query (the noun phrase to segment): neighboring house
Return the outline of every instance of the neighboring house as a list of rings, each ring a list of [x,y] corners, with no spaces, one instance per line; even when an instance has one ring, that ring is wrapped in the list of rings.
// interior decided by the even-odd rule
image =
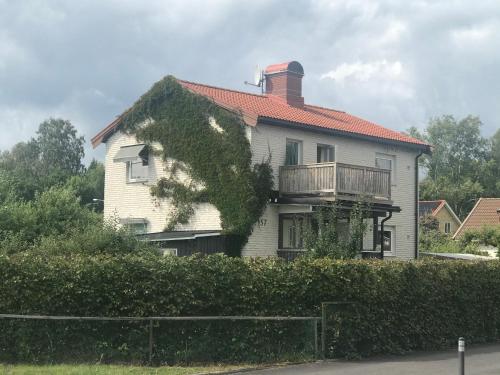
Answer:
[[[453,235],[461,224],[460,220],[445,200],[436,200],[432,201],[419,201],[419,213],[420,217],[425,217],[430,216],[436,218],[439,224],[439,230],[443,233]]]
[[[354,201],[362,199],[371,202],[368,220],[369,230],[363,241],[363,249],[381,252],[378,243],[383,239],[385,256],[409,259],[417,258],[418,212],[418,157],[431,151],[428,144],[399,132],[385,128],[341,111],[305,104],[302,95],[303,68],[297,61],[269,66],[264,72],[265,92],[259,95],[179,80],[179,84],[194,93],[206,96],[222,107],[242,113],[254,163],[259,163],[271,156],[276,190],[242,251],[243,256],[280,256],[292,258],[303,249],[299,223],[304,219],[308,220],[317,208],[337,201],[345,212],[349,212]],[[138,144],[135,138],[120,131],[120,117],[94,137],[91,142],[95,148],[101,143],[106,143],[104,214],[106,218],[115,217],[138,233],[146,233],[150,240],[159,241],[174,254],[187,255],[196,250],[209,253],[223,249],[226,239],[221,233],[219,214],[215,207],[207,203],[197,205],[194,215],[186,225],[178,225],[175,232],[165,232],[164,227],[171,208],[168,201],[155,199],[150,194],[150,187],[165,173],[162,160],[147,151],[146,145]],[[347,228],[347,222],[340,222],[340,227]]]
[[[479,229],[485,226],[500,226],[500,198],[479,198],[472,210],[455,233],[453,238],[456,239],[462,236],[465,231]]]

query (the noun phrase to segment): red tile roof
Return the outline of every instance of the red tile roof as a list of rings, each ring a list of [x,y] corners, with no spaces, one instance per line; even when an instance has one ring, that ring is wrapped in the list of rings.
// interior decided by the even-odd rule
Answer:
[[[259,95],[216,87],[182,80],[177,80],[181,85],[193,92],[210,98],[223,107],[241,112],[246,122],[250,125],[255,126],[259,119],[271,119],[299,125],[304,125],[312,128],[331,130],[347,134],[357,135],[404,143],[418,147],[429,151],[429,145],[419,140],[341,111],[305,104],[302,108],[294,107],[274,95]],[[93,147],[97,147],[108,135],[112,133],[119,124],[118,118],[95,136],[92,140]]]
[[[479,229],[484,226],[500,226],[500,213],[497,211],[500,210],[500,198],[480,198],[469,214],[458,229],[452,238],[459,238],[465,231],[470,230]]]

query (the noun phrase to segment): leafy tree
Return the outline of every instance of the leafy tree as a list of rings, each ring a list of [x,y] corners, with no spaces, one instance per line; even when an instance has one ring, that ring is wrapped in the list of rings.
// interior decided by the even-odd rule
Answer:
[[[430,143],[433,147],[433,155],[426,155],[421,158],[421,165],[425,168],[427,175],[420,185],[420,199],[446,199],[458,216],[463,219],[473,206],[476,200],[482,196],[493,196],[500,195],[500,183],[498,178],[500,171],[500,130],[489,140],[481,136],[480,129],[482,124],[479,118],[474,116],[469,116],[457,121],[453,116],[445,115],[431,120],[423,133],[414,127],[407,130],[410,135]]]
[[[81,174],[70,177],[66,185],[75,191],[80,200],[81,204],[89,206],[92,204],[96,212],[101,212],[103,208],[102,200],[104,199],[104,165],[96,160],[93,160],[88,168]],[[98,199],[95,203],[94,199]]]
[[[50,119],[41,123],[35,137],[29,141],[16,144],[10,151],[6,151],[0,154],[0,195],[0,201],[5,200],[6,196],[14,194],[18,199],[33,200],[37,192],[42,192],[53,186],[64,184],[69,177],[82,173],[84,169],[81,161],[84,156],[84,138],[76,135],[76,130],[69,121],[58,119]],[[10,192],[5,191],[5,185],[11,185]]]

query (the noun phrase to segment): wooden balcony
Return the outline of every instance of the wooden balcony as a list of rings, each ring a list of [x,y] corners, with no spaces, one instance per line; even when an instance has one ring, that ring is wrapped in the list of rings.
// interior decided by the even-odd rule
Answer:
[[[391,171],[383,169],[332,162],[307,165],[281,166],[279,173],[279,191],[281,196],[321,196],[332,197],[342,199],[358,199],[380,201],[391,201]]]

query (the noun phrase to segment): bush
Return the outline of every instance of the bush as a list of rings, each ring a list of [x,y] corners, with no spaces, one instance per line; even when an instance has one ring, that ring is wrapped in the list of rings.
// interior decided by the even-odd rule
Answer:
[[[23,253],[10,256],[0,255],[0,309],[3,313],[90,316],[149,316],[262,315],[320,316],[320,303],[326,301],[354,301],[354,305],[328,311],[330,329],[326,338],[329,357],[355,357],[444,348],[454,345],[457,337],[463,336],[472,344],[500,339],[500,262],[469,263],[457,261],[384,262],[355,260],[301,259],[288,263],[278,259],[244,259],[222,256],[164,257],[130,254],[118,257],[106,255],[85,256],[80,254],[48,257],[38,253]],[[204,322],[166,323],[155,324],[155,351],[157,360],[163,362],[219,361],[234,362],[285,359],[289,353],[311,353],[311,326],[303,323],[208,323]],[[1,320],[0,361],[62,361],[77,358],[82,361],[144,361],[147,357],[147,324],[126,322],[73,322],[15,321]]]

